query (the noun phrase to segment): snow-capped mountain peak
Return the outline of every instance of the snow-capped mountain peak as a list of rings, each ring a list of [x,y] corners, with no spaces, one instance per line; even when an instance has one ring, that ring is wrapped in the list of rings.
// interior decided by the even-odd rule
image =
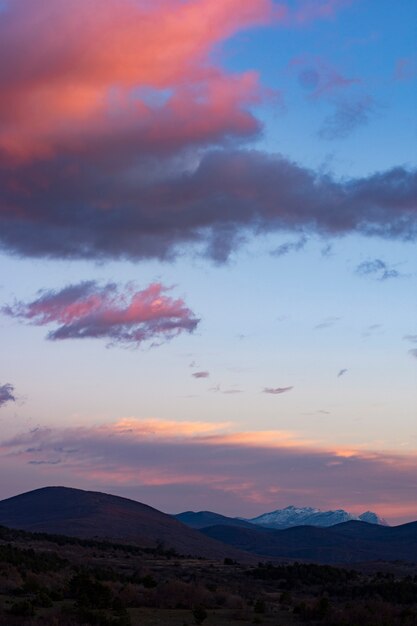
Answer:
[[[284,508],[266,513],[251,519],[245,520],[258,525],[273,528],[285,528],[303,525],[309,525],[327,527],[344,522],[353,520],[376,524],[386,525],[386,522],[375,513],[368,511],[358,516],[341,509],[325,511],[312,507],[296,507],[291,505]]]

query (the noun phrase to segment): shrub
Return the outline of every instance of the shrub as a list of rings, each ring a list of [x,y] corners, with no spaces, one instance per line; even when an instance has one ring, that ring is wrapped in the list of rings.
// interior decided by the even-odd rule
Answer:
[[[204,607],[200,606],[198,606],[194,608],[192,612],[195,623],[195,624],[199,625],[203,623],[206,619],[208,616],[207,612]]]

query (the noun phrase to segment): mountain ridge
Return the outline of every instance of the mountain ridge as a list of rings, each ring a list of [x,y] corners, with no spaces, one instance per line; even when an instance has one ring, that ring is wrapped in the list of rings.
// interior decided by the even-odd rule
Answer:
[[[363,521],[351,520],[331,527],[305,526],[295,526],[285,529],[273,529],[265,527],[243,528],[228,526],[213,526],[200,530],[206,535],[233,546],[269,559],[292,559],[322,563],[356,563],[374,561],[396,561],[417,562],[417,521],[393,527],[371,524]]]
[[[358,516],[341,509],[330,511],[323,511],[317,508],[309,507],[296,507],[291,505],[283,509],[278,509],[253,518],[230,517],[211,511],[186,511],[172,516],[181,521],[192,528],[199,529],[215,525],[244,527],[249,528],[257,527],[281,529],[307,525],[322,527],[330,527],[343,522],[352,521],[361,521],[377,525],[388,526],[387,522],[372,511],[367,511]]]
[[[311,507],[297,507],[290,505],[283,509],[279,509],[262,514],[254,518],[243,518],[247,521],[253,524],[261,526],[267,526],[271,528],[288,528],[303,525],[308,525],[322,527],[329,527],[343,522],[352,521],[363,521],[369,523],[387,526],[387,522],[372,511],[367,511],[358,516],[341,509],[324,511],[320,509]]]

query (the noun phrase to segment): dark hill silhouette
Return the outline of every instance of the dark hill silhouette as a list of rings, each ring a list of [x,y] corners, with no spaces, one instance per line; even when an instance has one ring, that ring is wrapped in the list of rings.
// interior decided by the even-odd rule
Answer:
[[[98,538],[132,542],[144,546],[153,547],[162,543],[165,548],[173,548],[180,553],[219,559],[227,557],[235,559],[246,560],[251,557],[240,552],[229,545],[224,545],[186,526],[179,521],[151,507],[133,500],[107,494],[62,487],[45,487],[0,501],[0,525],[32,532],[41,532],[85,538]]]
[[[212,526],[201,530],[205,535],[249,552],[273,559],[278,558],[299,559],[327,563],[355,563],[380,560],[390,561],[401,560],[417,562],[417,522],[394,527],[387,527],[355,521],[349,521],[327,528],[308,526],[300,526],[282,530],[243,528],[227,526]]]
[[[200,511],[198,512],[189,511],[173,515],[173,517],[192,528],[200,529],[215,525],[230,526],[234,526],[246,528],[260,528],[255,525],[247,521],[229,517],[210,511]]]

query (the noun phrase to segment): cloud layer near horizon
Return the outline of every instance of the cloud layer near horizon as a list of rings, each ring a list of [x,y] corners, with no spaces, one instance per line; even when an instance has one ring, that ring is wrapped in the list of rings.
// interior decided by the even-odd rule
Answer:
[[[47,336],[50,340],[97,338],[106,339],[113,344],[139,345],[149,341],[158,343],[170,339],[183,331],[191,332],[195,330],[199,321],[187,307],[182,299],[174,299],[166,295],[168,288],[158,283],[154,283],[142,290],[136,290],[132,284],[121,290],[114,282],[101,287],[96,281],[88,281],[75,285],[71,285],[58,291],[43,291],[38,298],[29,303],[17,302],[11,306],[3,307],[2,312],[16,319],[40,326],[58,324],[57,328],[49,332]]]
[[[203,509],[209,506],[227,514],[249,515],[290,504],[311,505],[327,508],[345,508],[358,512],[370,508],[391,519],[396,521],[417,518],[415,496],[416,456],[360,450],[334,449],[301,439],[292,433],[278,431],[242,432],[232,430],[231,425],[196,422],[173,422],[154,419],[144,420],[129,418],[116,423],[98,426],[66,428],[38,428],[0,443],[0,467],[12,477],[15,464],[23,473],[25,467],[36,467],[38,484],[50,479],[50,475],[42,473],[42,467],[54,466],[54,481],[85,488],[104,489],[135,497],[155,506],[173,512],[188,508]]]
[[[403,167],[364,178],[341,181],[303,167],[281,156],[241,149],[241,144],[259,136],[262,126],[251,108],[270,96],[255,72],[229,73],[213,60],[212,53],[220,43],[243,28],[277,23],[284,27],[330,17],[349,1],[297,2],[294,10],[270,0],[257,0],[243,5],[239,0],[154,0],[105,0],[14,0],[0,15],[0,58],[9,60],[0,69],[0,88],[3,95],[0,110],[0,247],[21,255],[66,258],[170,258],[186,246],[196,245],[207,255],[222,263],[247,233],[254,234],[283,230],[341,234],[354,232],[391,237],[415,238],[417,234],[416,201],[416,173]]]

